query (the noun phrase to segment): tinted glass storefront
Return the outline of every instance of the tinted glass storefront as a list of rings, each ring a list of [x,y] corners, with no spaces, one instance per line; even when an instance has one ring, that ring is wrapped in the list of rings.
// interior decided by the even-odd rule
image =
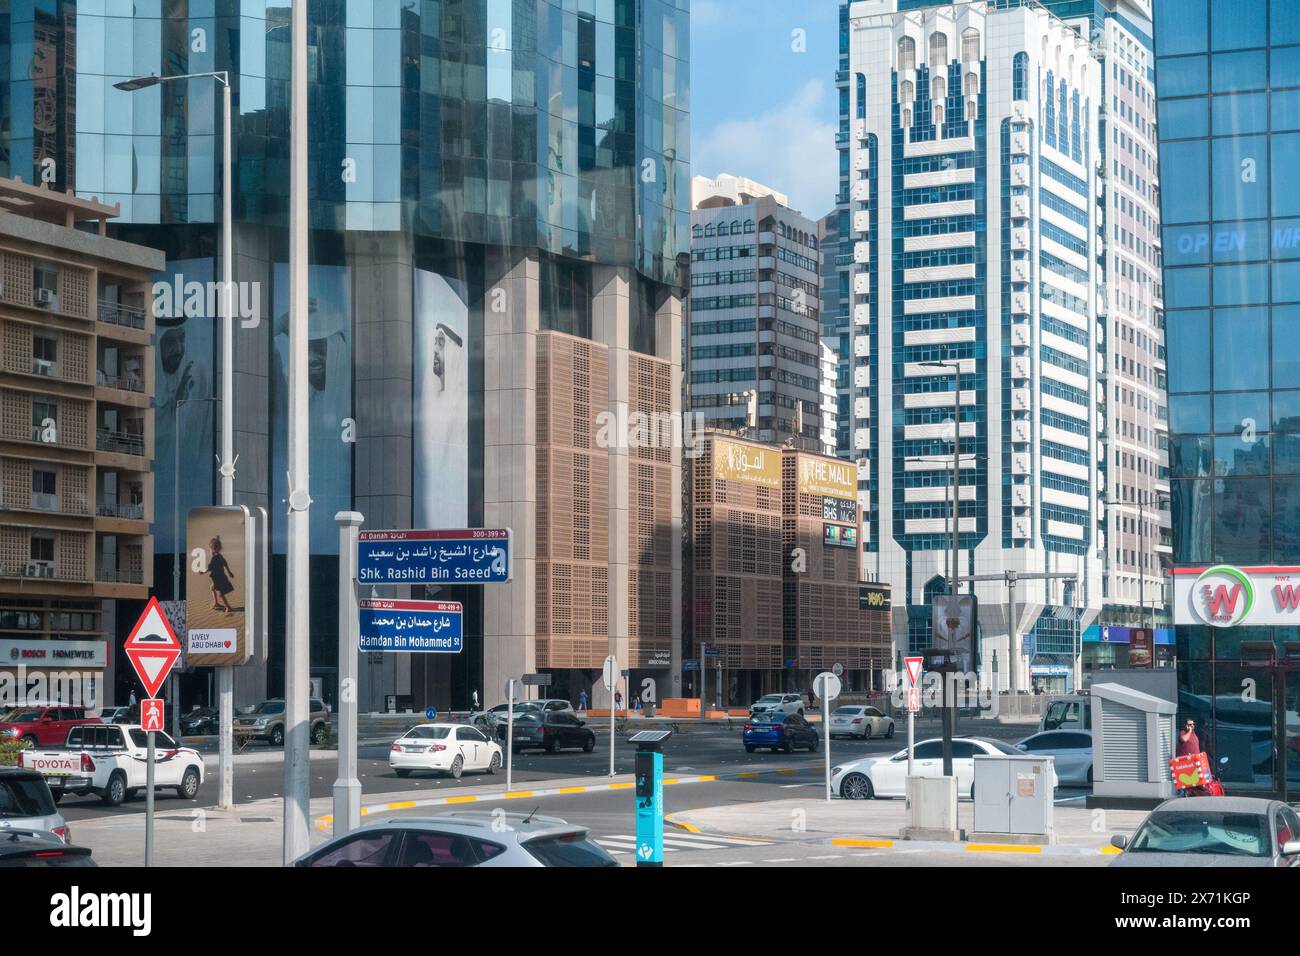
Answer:
[[[1300,369],[1295,346],[1300,325],[1300,182],[1292,172],[1300,141],[1300,5],[1289,0],[1183,0],[1155,5],[1163,241],[1174,563],[1182,566],[1296,564],[1300,559]],[[1176,629],[1181,719],[1196,720],[1199,734],[1229,786],[1260,791],[1300,787],[1299,671],[1287,668],[1285,646],[1297,636],[1276,628],[1220,629],[1181,626]],[[1241,641],[1274,641],[1274,661],[1242,660]]]

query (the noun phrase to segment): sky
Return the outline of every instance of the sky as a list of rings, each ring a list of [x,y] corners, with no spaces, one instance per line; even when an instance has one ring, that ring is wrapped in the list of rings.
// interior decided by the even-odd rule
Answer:
[[[791,206],[814,220],[832,210],[838,186],[838,159],[834,139],[839,119],[834,74],[838,64],[838,0],[691,0],[691,173],[712,178],[723,172],[749,178],[789,195]]]

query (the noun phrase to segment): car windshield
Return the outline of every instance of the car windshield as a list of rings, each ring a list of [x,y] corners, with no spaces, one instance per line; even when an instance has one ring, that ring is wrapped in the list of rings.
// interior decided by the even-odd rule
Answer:
[[[432,727],[421,726],[413,728],[405,734],[403,739],[444,739],[448,736],[449,728],[436,726]]]
[[[843,706],[838,708],[833,712],[837,715],[855,715],[860,712],[860,708],[855,706]]]
[[[257,706],[251,713],[260,714],[276,715],[284,712],[284,701],[264,701]]]
[[[1179,811],[1153,812],[1142,825],[1127,848],[1128,853],[1173,853],[1206,854],[1248,857],[1266,857],[1269,853],[1268,824],[1264,815],[1207,810],[1195,812]]]
[[[8,775],[0,779],[0,818],[14,818],[48,816],[56,812],[54,803],[48,787],[43,778],[23,775]]]
[[[547,867],[615,867],[619,865],[617,861],[599,846],[587,839],[584,833],[576,832],[552,836],[548,836],[530,840],[523,844],[527,851]]]
[[[766,695],[760,698],[757,703],[764,704],[762,703],[771,704],[780,703],[783,699],[783,695],[775,694],[770,695]]]
[[[754,718],[753,723],[759,725],[779,725],[784,723],[785,715],[781,713],[774,713],[769,715],[760,715]]]

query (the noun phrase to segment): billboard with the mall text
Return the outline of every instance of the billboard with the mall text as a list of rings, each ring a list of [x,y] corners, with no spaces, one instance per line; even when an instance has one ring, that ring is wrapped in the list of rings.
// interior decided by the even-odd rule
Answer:
[[[1172,569],[1173,583],[1174,624],[1222,627],[1251,626],[1300,626],[1300,567],[1271,565],[1239,567],[1227,565],[1197,567],[1180,567]]]

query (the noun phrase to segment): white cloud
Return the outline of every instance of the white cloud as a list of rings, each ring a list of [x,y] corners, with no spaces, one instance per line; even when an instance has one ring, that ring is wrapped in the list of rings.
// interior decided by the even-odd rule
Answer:
[[[827,85],[813,78],[796,90],[791,97],[768,112],[750,118],[724,121],[711,130],[697,131],[692,140],[692,174],[713,177],[723,172],[749,178],[788,195],[792,206],[811,218],[817,218],[832,210],[838,186],[838,156],[834,140],[836,125],[828,119],[836,113]]]

